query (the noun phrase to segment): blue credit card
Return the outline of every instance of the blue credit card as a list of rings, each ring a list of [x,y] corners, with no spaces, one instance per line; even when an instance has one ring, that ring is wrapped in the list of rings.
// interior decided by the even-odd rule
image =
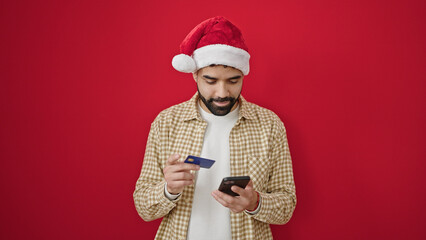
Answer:
[[[187,163],[196,164],[201,166],[199,167],[205,168],[209,168],[216,162],[213,160],[199,157],[195,156],[189,155],[188,156],[184,162]]]

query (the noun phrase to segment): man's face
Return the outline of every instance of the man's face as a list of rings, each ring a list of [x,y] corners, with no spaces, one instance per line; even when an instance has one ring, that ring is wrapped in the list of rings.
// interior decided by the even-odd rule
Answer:
[[[224,116],[237,107],[236,101],[237,102],[242,89],[242,85],[244,76],[240,70],[230,67],[219,65],[215,66],[209,66],[201,69],[197,72],[193,74],[194,78],[197,83],[198,90],[201,101],[201,107],[206,111],[219,116]]]

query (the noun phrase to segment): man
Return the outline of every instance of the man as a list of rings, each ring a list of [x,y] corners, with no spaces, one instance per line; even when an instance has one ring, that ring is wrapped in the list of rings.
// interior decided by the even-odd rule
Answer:
[[[198,89],[197,93],[188,101],[171,107],[161,112],[152,124],[148,139],[142,170],[134,194],[134,202],[139,215],[146,221],[163,218],[155,239],[221,239],[272,239],[269,224],[285,224],[291,217],[296,204],[296,199],[291,160],[284,125],[273,112],[248,102],[240,95],[242,88],[244,76],[249,73],[249,53],[239,29],[223,17],[215,17],[202,22],[191,31],[181,44],[181,53],[173,58],[172,65],[178,71],[192,73]],[[240,195],[234,197],[217,190],[222,178],[229,176],[250,176],[251,180],[244,189],[234,185],[231,190]],[[215,160],[215,164],[209,169],[202,169],[197,165],[182,162],[189,154]]]

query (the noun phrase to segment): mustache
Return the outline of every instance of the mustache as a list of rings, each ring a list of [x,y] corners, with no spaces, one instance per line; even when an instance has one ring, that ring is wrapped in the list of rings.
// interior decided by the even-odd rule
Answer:
[[[236,99],[232,97],[227,97],[223,98],[217,97],[219,98],[211,98],[207,101],[209,102],[210,102],[210,103],[214,101],[215,102],[224,102],[228,101],[232,102]]]

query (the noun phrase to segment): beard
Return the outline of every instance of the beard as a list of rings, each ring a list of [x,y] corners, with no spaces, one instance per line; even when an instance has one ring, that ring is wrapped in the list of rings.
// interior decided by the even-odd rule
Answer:
[[[204,96],[202,96],[199,90],[198,88],[199,97],[205,105],[210,111],[213,114],[217,116],[222,116],[227,115],[238,100],[239,96],[236,98],[231,97],[219,98],[211,98],[207,100]],[[225,102],[229,100],[229,104],[225,106],[217,106],[212,102]]]

